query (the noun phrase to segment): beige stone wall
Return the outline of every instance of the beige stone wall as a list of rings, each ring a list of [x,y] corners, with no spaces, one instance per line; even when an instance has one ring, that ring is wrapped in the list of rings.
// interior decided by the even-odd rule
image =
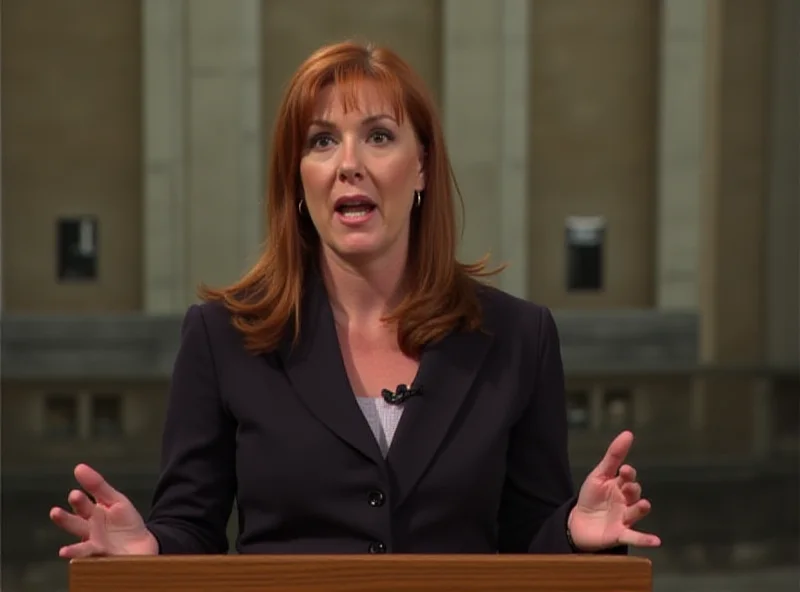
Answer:
[[[2,94],[3,150],[2,167],[3,309],[8,312],[85,312],[130,311],[140,309],[142,264],[140,150],[140,39],[139,0],[82,0],[79,4],[54,0],[5,0],[2,8]],[[92,215],[99,217],[99,270],[97,282],[71,284],[57,284],[56,220],[59,216]]]
[[[261,165],[267,160],[259,141],[271,132],[281,90],[299,63],[321,44],[354,36],[394,46],[423,76],[439,102],[468,209],[464,251],[469,259],[488,250],[526,269],[501,286],[556,308],[695,307],[702,317],[702,362],[737,367],[767,362],[796,363],[798,347],[797,178],[797,81],[781,74],[793,71],[789,1],[709,0],[701,11],[693,0],[674,0],[668,13],[657,2],[615,0],[615,8],[580,0],[372,0],[238,0],[235,13],[216,0],[150,0],[148,12],[138,0],[82,0],[79,10],[61,0],[5,0],[2,20],[3,154],[3,312],[182,312],[197,281],[226,281],[236,276],[258,243]],[[593,463],[620,426],[607,424],[604,403],[608,390],[628,390],[633,400],[631,427],[640,434],[634,453],[654,464],[696,460],[712,455],[741,460],[757,453],[769,428],[764,381],[745,374],[734,376],[568,376],[568,391],[588,391],[595,418],[590,430],[572,434],[571,447],[576,463]],[[151,465],[158,452],[167,384],[3,384],[3,439],[27,443],[4,454],[4,464],[119,459],[130,465]],[[125,440],[99,448],[88,438],[68,448],[41,439],[43,394],[54,392],[118,392],[125,395]],[[600,215],[607,219],[606,289],[596,295],[566,292],[564,222],[570,215]],[[100,275],[96,283],[58,286],[56,279],[55,219],[60,215],[89,213],[100,217]],[[774,389],[778,394],[797,388],[791,381]],[[141,79],[149,81],[150,95],[143,94]]]
[[[335,3],[324,0],[264,0],[262,6],[263,42],[263,101],[265,130],[268,135],[272,133],[276,114],[282,93],[292,74],[308,55],[324,44],[350,39],[386,44],[395,50],[417,70],[427,83],[435,96],[439,96],[441,75],[440,70],[441,53],[439,32],[441,27],[439,0],[374,0],[367,2],[356,0],[341,0]]]
[[[657,72],[658,3],[635,0],[615,0],[613,11],[604,2],[592,3],[581,0],[538,0],[532,4],[531,19],[530,208],[530,296],[554,308],[595,308],[651,307],[654,303],[655,196],[654,192]],[[570,216],[605,216],[607,223],[605,290],[597,293],[569,293],[566,288],[565,219]]]
[[[463,252],[469,260],[488,251],[513,266],[501,286],[555,308],[694,307],[702,312],[704,361],[720,363],[796,362],[798,319],[797,213],[797,80],[781,75],[792,70],[789,0],[764,3],[708,1],[702,11],[689,0],[676,0],[671,9],[638,0],[618,0],[614,11],[575,0],[504,0],[491,9],[479,0],[342,1],[334,5],[320,0],[237,0],[235,15],[212,0],[149,0],[150,12],[137,0],[83,0],[78,11],[57,0],[7,0],[3,5],[3,305],[6,312],[78,312],[135,311],[181,314],[198,281],[227,282],[245,268],[258,245],[263,149],[283,87],[298,64],[320,44],[351,37],[383,42],[397,49],[425,78],[439,101],[468,210]],[[566,292],[564,222],[569,215],[600,215],[607,219],[606,289],[594,295]],[[95,213],[100,220],[98,281],[62,286],[56,282],[56,217]],[[697,162],[673,160],[700,144],[705,147]],[[703,67],[684,72],[680,61],[700,59]],[[698,122],[698,127],[671,125],[685,117]],[[680,224],[681,216],[692,216],[695,226]],[[684,193],[702,181],[694,199]]]

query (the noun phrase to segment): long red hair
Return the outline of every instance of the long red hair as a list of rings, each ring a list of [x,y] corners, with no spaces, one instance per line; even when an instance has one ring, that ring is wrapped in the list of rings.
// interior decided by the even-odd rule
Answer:
[[[316,99],[322,89],[332,84],[341,90],[346,109],[357,107],[357,87],[362,80],[369,80],[378,84],[391,104],[399,121],[407,116],[424,149],[426,186],[421,203],[412,216],[407,275],[407,295],[386,320],[397,327],[399,347],[409,356],[418,356],[422,347],[443,337],[453,330],[474,330],[480,328],[481,316],[475,277],[497,273],[485,270],[485,259],[471,265],[457,261],[457,229],[454,194],[460,196],[448,157],[442,128],[434,103],[421,79],[398,55],[386,48],[347,41],[323,47],[312,54],[299,68],[290,81],[280,106],[272,140],[266,207],[269,231],[264,251],[257,263],[235,284],[216,290],[201,286],[200,295],[205,301],[221,301],[231,313],[234,326],[243,334],[247,350],[256,353],[271,352],[277,347],[293,322],[295,343],[300,334],[303,283],[309,268],[315,264],[319,255],[319,238],[308,217],[299,215],[298,204],[301,197],[300,162]]]

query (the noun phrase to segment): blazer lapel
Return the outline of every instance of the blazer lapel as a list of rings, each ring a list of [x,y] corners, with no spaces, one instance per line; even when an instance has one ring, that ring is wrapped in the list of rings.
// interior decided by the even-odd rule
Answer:
[[[406,402],[404,411],[387,456],[389,470],[394,479],[393,505],[397,507],[403,502],[422,476],[445,437],[472,385],[492,342],[492,336],[482,332],[452,333],[441,341],[428,347],[422,355],[419,371],[413,385],[422,389],[421,395],[409,398]]]
[[[340,438],[365,456],[383,467],[384,461],[379,446],[360,410],[348,379],[325,286],[318,274],[308,273],[301,317],[301,336],[296,346],[292,344],[293,326],[289,331],[280,349],[280,355],[286,373],[295,391],[313,414]]]

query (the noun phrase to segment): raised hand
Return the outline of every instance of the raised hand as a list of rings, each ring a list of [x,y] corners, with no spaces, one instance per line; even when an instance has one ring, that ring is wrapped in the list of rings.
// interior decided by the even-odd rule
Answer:
[[[581,487],[576,505],[571,512],[568,523],[575,546],[583,552],[593,552],[621,545],[640,547],[658,547],[661,543],[659,537],[633,530],[633,526],[650,512],[651,506],[649,501],[641,497],[642,491],[641,485],[636,481],[636,470],[631,466],[623,463],[633,443],[633,433],[626,431],[618,435],[610,445],[603,459],[588,476]]]
[[[62,529],[81,539],[81,541],[61,548],[58,556],[65,558],[74,558],[94,556],[131,555],[158,555],[158,542],[145,526],[143,519],[128,498],[109,485],[101,475],[87,465],[82,464],[75,467],[74,474],[81,487],[95,499],[96,504],[82,490],[72,490],[68,496],[68,501],[74,513],[55,507],[51,509],[50,516],[51,520]]]

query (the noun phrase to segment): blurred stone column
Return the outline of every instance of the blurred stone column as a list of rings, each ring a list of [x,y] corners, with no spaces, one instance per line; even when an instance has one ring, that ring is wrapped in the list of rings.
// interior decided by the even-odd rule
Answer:
[[[520,297],[527,297],[528,275],[528,145],[527,140],[529,99],[529,23],[530,2],[526,0],[443,0],[443,113],[445,130],[455,173],[464,198],[466,216],[460,255],[466,260],[476,260],[491,251],[491,264],[508,263],[509,267],[499,278],[498,286]]]
[[[181,313],[194,298],[196,287],[201,281],[216,286],[236,279],[257,256],[263,228],[263,138],[260,108],[260,0],[143,0],[144,149],[145,153],[144,239],[145,247],[145,310],[150,313]]]
[[[796,367],[800,360],[800,174],[800,98],[800,3],[796,0],[773,0],[771,20],[771,60],[770,75],[771,95],[768,110],[770,115],[769,174],[769,191],[767,199],[767,287],[768,361],[775,366]]]
[[[770,18],[769,3],[709,0],[709,44],[703,154],[704,189],[702,215],[701,297],[702,331],[701,355],[704,361],[724,364],[749,365],[764,362],[765,330],[765,285],[763,268],[766,260],[766,216],[769,179],[767,163],[770,155],[767,145],[769,125]]]
[[[758,382],[749,370],[759,368],[766,360],[766,242],[768,183],[768,122],[771,21],[770,3],[759,2],[708,0],[708,43],[703,140],[703,198],[701,212],[701,252],[699,273],[700,301],[700,361],[707,366],[720,367],[725,371],[704,376],[699,387],[703,395],[706,430],[703,435],[708,453],[742,460],[759,450],[755,446],[758,430],[754,417],[759,404]]]
[[[142,4],[143,136],[143,237],[144,259],[143,272],[144,308],[147,313],[176,313],[189,300],[186,290],[186,213],[185,78],[185,0],[144,0]]]
[[[663,309],[696,309],[698,304],[698,269],[702,172],[702,157],[703,127],[707,40],[707,2],[700,0],[670,0],[661,2],[660,82],[657,184],[658,229],[657,246],[657,306]]]

